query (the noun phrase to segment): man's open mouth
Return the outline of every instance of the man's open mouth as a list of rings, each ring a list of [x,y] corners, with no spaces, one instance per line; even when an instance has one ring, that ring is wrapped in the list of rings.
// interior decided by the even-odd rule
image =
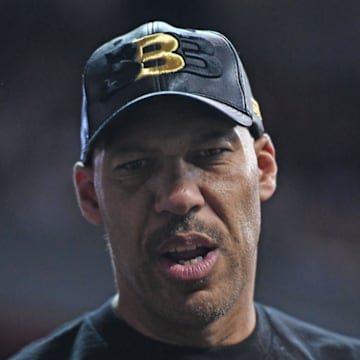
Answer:
[[[198,246],[194,244],[190,245],[186,245],[178,246],[172,248],[162,256],[166,257],[170,261],[183,265],[188,265],[195,264],[204,260],[209,252],[214,249],[209,247],[203,246]]]
[[[216,245],[211,243],[209,240],[201,236],[187,235],[179,236],[166,242],[161,252],[160,261],[162,271],[171,279],[187,281],[201,279],[208,275],[214,266],[219,254],[219,251]]]

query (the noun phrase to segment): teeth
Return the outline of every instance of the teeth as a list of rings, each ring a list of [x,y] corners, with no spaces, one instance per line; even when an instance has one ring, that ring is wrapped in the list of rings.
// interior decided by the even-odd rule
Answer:
[[[198,256],[198,257],[188,260],[178,260],[179,264],[184,265],[188,265],[195,264],[203,260],[203,257],[202,256]]]
[[[197,247],[198,246],[194,244],[191,244],[187,245],[180,245],[170,249],[169,250],[170,253],[186,251],[195,250]]]

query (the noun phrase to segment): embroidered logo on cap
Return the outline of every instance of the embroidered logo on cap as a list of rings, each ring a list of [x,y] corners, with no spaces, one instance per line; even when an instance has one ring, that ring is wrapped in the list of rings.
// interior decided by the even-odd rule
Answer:
[[[174,52],[174,51],[178,49],[179,44],[177,39],[169,34],[157,33],[158,34],[149,35],[134,41],[138,49],[138,53],[135,60],[141,64],[141,70],[136,79],[137,80],[145,76],[158,75],[169,73],[177,72],[185,67],[185,61],[182,56]],[[143,52],[148,48],[153,46],[154,50]]]
[[[156,33],[133,40],[131,43],[126,43],[122,44],[122,38],[114,43],[115,49],[110,52],[105,54],[107,66],[104,76],[102,93],[99,99],[104,99],[111,95],[118,90],[131,83],[150,76],[157,76],[179,72],[189,73],[204,77],[215,78],[222,76],[222,62],[216,57],[214,47],[208,40],[193,36],[182,36],[178,35],[176,37],[169,33]]]
[[[254,98],[251,98],[252,105],[253,109],[253,111],[262,121],[262,117],[259,104]]]

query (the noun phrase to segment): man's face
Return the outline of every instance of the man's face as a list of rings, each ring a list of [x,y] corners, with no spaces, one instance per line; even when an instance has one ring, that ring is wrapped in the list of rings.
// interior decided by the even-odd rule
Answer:
[[[93,162],[93,183],[100,216],[108,238],[116,280],[120,293],[120,311],[131,309],[140,316],[180,324],[207,324],[235,309],[239,310],[244,302],[252,299],[260,223],[259,172],[253,141],[247,129],[236,125],[216,111],[198,105],[173,102],[165,104],[152,102],[139,108],[127,123],[118,128],[112,143],[95,150]]]

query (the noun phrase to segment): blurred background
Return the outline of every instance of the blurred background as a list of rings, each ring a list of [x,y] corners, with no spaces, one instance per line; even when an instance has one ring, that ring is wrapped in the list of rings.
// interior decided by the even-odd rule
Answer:
[[[0,0],[0,40],[0,168],[1,174],[0,245],[0,359],[4,358],[28,342],[45,334],[59,324],[101,304],[114,293],[111,268],[101,229],[87,224],[78,211],[71,180],[72,165],[79,157],[80,72],[88,56],[100,44],[148,20],[161,19],[182,27],[209,28],[221,31],[231,38],[240,53],[248,73],[255,94],[261,105],[266,127],[276,146],[280,173],[276,196],[263,206],[263,229],[260,249],[256,299],[279,308],[303,319],[348,335],[360,336],[360,244],[358,239],[360,206],[359,84],[360,78],[360,3],[355,0],[282,0],[186,1],[64,0],[56,2],[43,0]]]

